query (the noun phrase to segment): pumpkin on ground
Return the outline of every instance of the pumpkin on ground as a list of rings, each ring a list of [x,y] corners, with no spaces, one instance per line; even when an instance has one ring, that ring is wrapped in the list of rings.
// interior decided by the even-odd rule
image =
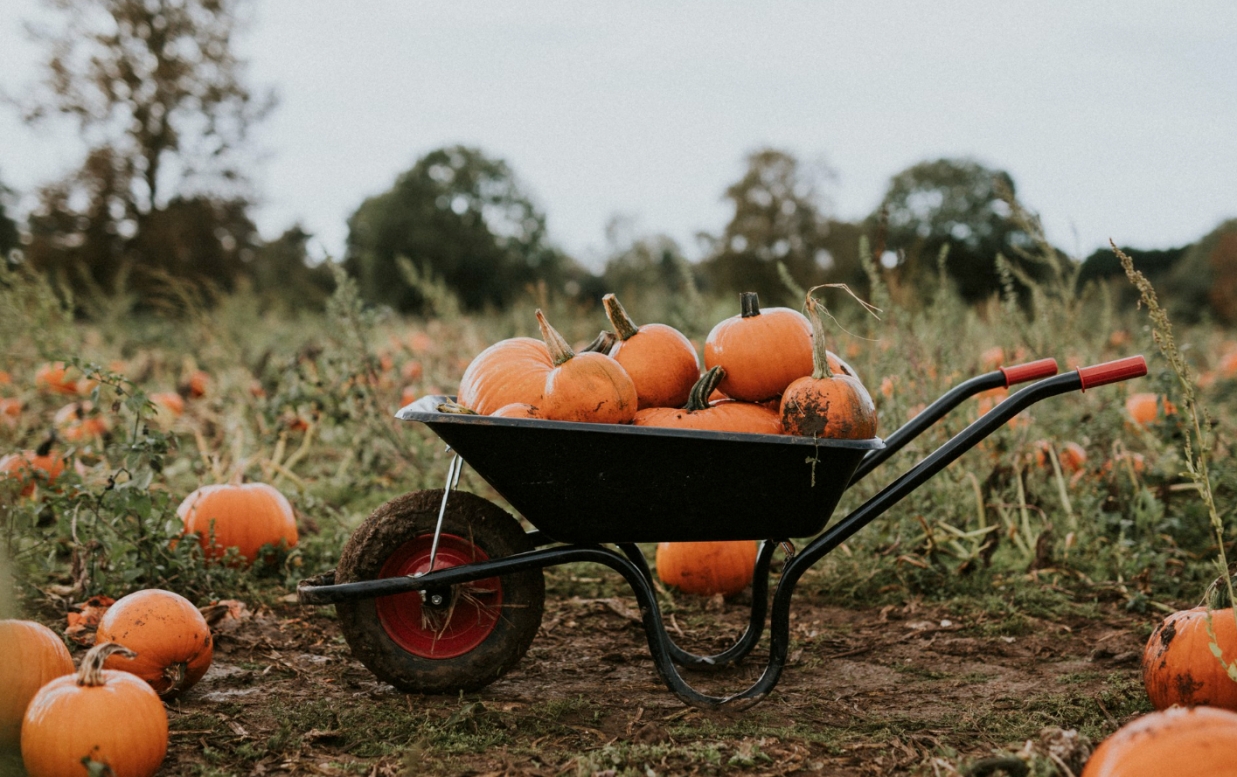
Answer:
[[[540,309],[535,314],[553,367],[546,373],[541,399],[529,403],[537,407],[541,417],[547,420],[621,424],[631,422],[637,410],[637,397],[635,385],[622,366],[610,356],[595,352],[575,353],[560,333],[551,326]]]
[[[15,749],[19,746],[21,724],[28,704],[40,688],[55,678],[75,672],[72,659],[63,641],[49,628],[33,621],[15,620],[0,620],[0,750]]]
[[[806,301],[813,332],[812,340],[813,370],[809,376],[799,378],[790,384],[783,394],[780,407],[781,422],[787,434],[809,437],[845,439],[869,439],[876,436],[877,414],[872,398],[858,378],[834,369],[829,365],[829,353],[826,346],[824,326],[820,316],[819,303],[809,294]]]
[[[1151,392],[1140,392],[1129,395],[1124,406],[1131,419],[1137,424],[1145,427],[1155,423],[1158,418],[1175,414],[1176,406],[1166,398]]]
[[[97,412],[93,402],[87,400],[71,403],[59,409],[53,417],[53,422],[62,438],[66,441],[74,443],[96,438],[100,438],[110,430],[111,426],[107,418]]]
[[[1085,467],[1087,456],[1085,449],[1077,443],[1072,441],[1063,443],[1056,451],[1058,461],[1064,475],[1071,475],[1080,471]],[[1038,440],[1033,444],[1034,450],[1033,454],[1036,465],[1042,468],[1052,469],[1050,449],[1051,443],[1046,440]]]
[[[179,417],[183,414],[185,407],[185,403],[183,398],[180,394],[173,392],[156,392],[149,395],[148,399],[155,405],[157,413],[165,413],[171,418]]]
[[[17,398],[0,398],[0,421],[12,423],[16,421],[20,416],[23,409],[23,404],[21,400]]]
[[[252,563],[258,559],[260,550],[265,545],[278,546],[282,541],[289,549],[297,544],[298,536],[293,510],[287,499],[276,488],[261,483],[223,484],[203,486],[188,495],[176,511],[184,522],[184,533],[197,535],[207,557],[216,559],[223,556],[227,548],[236,547],[243,558]]]
[[[540,401],[546,375],[554,366],[545,344],[533,338],[517,337],[501,341],[488,347],[472,360],[465,371],[458,390],[457,403],[482,415],[489,415],[500,408],[513,403],[535,404]]]
[[[1188,706],[1205,705],[1237,711],[1237,682],[1229,678],[1219,660],[1212,654],[1207,626],[1209,612],[1216,643],[1221,650],[1224,661],[1230,664],[1237,660],[1237,626],[1232,608],[1209,610],[1204,606],[1169,614],[1152,634],[1144,651],[1142,664],[1144,684],[1152,704],[1161,710],[1173,705]]]
[[[758,553],[758,544],[754,541],[706,541],[692,542],[658,543],[655,560],[658,577],[664,583],[687,593],[708,596],[719,594],[729,596],[741,591],[752,582]]]
[[[55,362],[42,365],[36,369],[35,378],[35,385],[41,390],[57,393],[74,395],[78,393],[78,380],[81,375],[66,366],[64,362]]]
[[[38,483],[54,484],[65,468],[64,459],[57,453],[51,450],[51,439],[35,450],[27,450],[7,455],[0,459],[0,478],[15,479],[21,486],[20,496],[32,496]]]
[[[104,669],[103,662],[114,653],[133,655],[131,651],[110,642],[93,647],[86,655],[77,674],[56,678],[40,689],[28,706],[22,724],[21,753],[29,777],[66,777],[91,773],[113,774],[117,777],[152,777],[165,758],[168,741],[168,720],[163,704],[148,684],[132,674]],[[98,773],[90,771],[90,762],[100,765]]]
[[[146,589],[125,596],[110,606],[98,624],[96,635],[97,643],[113,642],[128,648],[137,654],[136,658],[111,655],[104,663],[105,668],[129,672],[147,681],[161,698],[173,698],[197,683],[209,668],[214,653],[209,626],[200,611],[185,598],[172,592],[158,589]]]
[[[1178,707],[1145,715],[1124,726],[1099,745],[1084,768],[1081,777],[1160,777],[1173,774],[1187,774],[1191,777],[1232,777],[1237,771],[1233,756],[1237,749],[1237,714],[1230,711],[1204,707],[1190,709]]]
[[[687,338],[675,328],[658,323],[636,326],[614,294],[606,294],[602,301],[608,318],[615,331],[617,341],[609,353],[626,371],[635,385],[638,398],[638,410],[653,407],[679,408],[684,404],[699,375],[699,364],[695,349]]]
[[[716,386],[725,377],[725,370],[719,366],[715,366],[705,373],[693,387],[683,408],[647,408],[637,412],[632,424],[639,426],[704,430],[768,434],[783,434],[780,415],[770,408],[757,404],[724,399],[708,402]]]

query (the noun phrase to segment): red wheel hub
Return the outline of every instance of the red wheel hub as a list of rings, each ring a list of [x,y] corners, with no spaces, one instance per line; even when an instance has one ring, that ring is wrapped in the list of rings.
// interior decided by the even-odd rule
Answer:
[[[450,659],[467,653],[482,643],[494,629],[501,614],[502,588],[500,578],[493,577],[444,589],[427,592],[427,596],[440,595],[443,604],[437,605],[423,599],[420,591],[376,598],[377,616],[388,636],[408,652],[421,657],[433,659]],[[428,572],[433,539],[432,535],[423,535],[407,542],[388,558],[380,573],[381,578]],[[441,535],[435,566],[437,570],[488,560],[488,554],[467,539],[446,533]]]

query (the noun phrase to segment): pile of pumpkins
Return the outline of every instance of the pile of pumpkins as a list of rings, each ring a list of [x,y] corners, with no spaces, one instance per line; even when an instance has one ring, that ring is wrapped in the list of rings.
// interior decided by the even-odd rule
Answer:
[[[786,434],[821,438],[866,439],[876,435],[877,415],[872,398],[851,367],[827,349],[820,305],[809,292],[806,299],[807,316],[785,307],[761,309],[757,293],[740,294],[740,313],[717,324],[705,340],[703,376],[694,345],[678,329],[659,323],[636,325],[613,293],[602,299],[613,332],[605,332],[578,354],[538,309],[536,317],[543,339],[516,337],[491,345],[469,363],[459,388],[456,411],[493,416],[777,435]],[[736,594],[751,582],[757,555],[755,542],[715,542],[660,543],[655,563],[661,580],[686,592],[710,596]]]
[[[121,598],[107,610],[98,624],[95,646],[87,652],[76,671],[64,641],[47,627],[32,621],[0,620],[0,750],[19,750],[30,777],[50,777],[87,773],[91,761],[110,774],[148,777],[157,771],[166,754],[169,732],[167,715],[163,703],[190,688],[207,672],[214,652],[210,629],[200,611],[177,593],[149,588]]]

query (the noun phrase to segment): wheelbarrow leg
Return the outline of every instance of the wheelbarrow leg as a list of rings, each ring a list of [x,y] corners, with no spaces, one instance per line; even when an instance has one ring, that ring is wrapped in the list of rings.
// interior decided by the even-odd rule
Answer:
[[[736,643],[721,653],[709,656],[702,656],[683,650],[667,634],[667,649],[672,660],[681,666],[702,671],[717,670],[742,660],[756,645],[762,636],[768,609],[768,592],[769,572],[774,552],[780,543],[767,540],[762,542],[755,568],[752,586],[752,605],[747,628]],[[652,573],[642,552],[635,543],[619,543],[618,546],[652,587],[653,581]]]

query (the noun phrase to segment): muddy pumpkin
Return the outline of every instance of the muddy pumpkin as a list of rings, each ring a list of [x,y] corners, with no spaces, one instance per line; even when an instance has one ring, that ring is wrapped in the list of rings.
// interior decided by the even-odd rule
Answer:
[[[1237,682],[1229,678],[1219,660],[1211,652],[1212,639],[1208,632],[1208,616],[1224,661],[1230,664],[1237,660],[1237,626],[1232,608],[1209,610],[1204,606],[1169,614],[1151,635],[1144,651],[1142,664],[1144,684],[1152,704],[1162,710],[1174,705],[1190,707],[1204,705],[1237,711]]]
[[[820,316],[819,303],[809,294],[807,301],[808,314],[813,330],[812,342],[813,370],[810,375],[796,380],[788,386],[782,396],[780,410],[782,424],[787,434],[808,437],[843,439],[869,439],[876,436],[877,415],[873,399],[856,376],[842,372],[830,365],[830,355],[826,346],[824,326]]]

